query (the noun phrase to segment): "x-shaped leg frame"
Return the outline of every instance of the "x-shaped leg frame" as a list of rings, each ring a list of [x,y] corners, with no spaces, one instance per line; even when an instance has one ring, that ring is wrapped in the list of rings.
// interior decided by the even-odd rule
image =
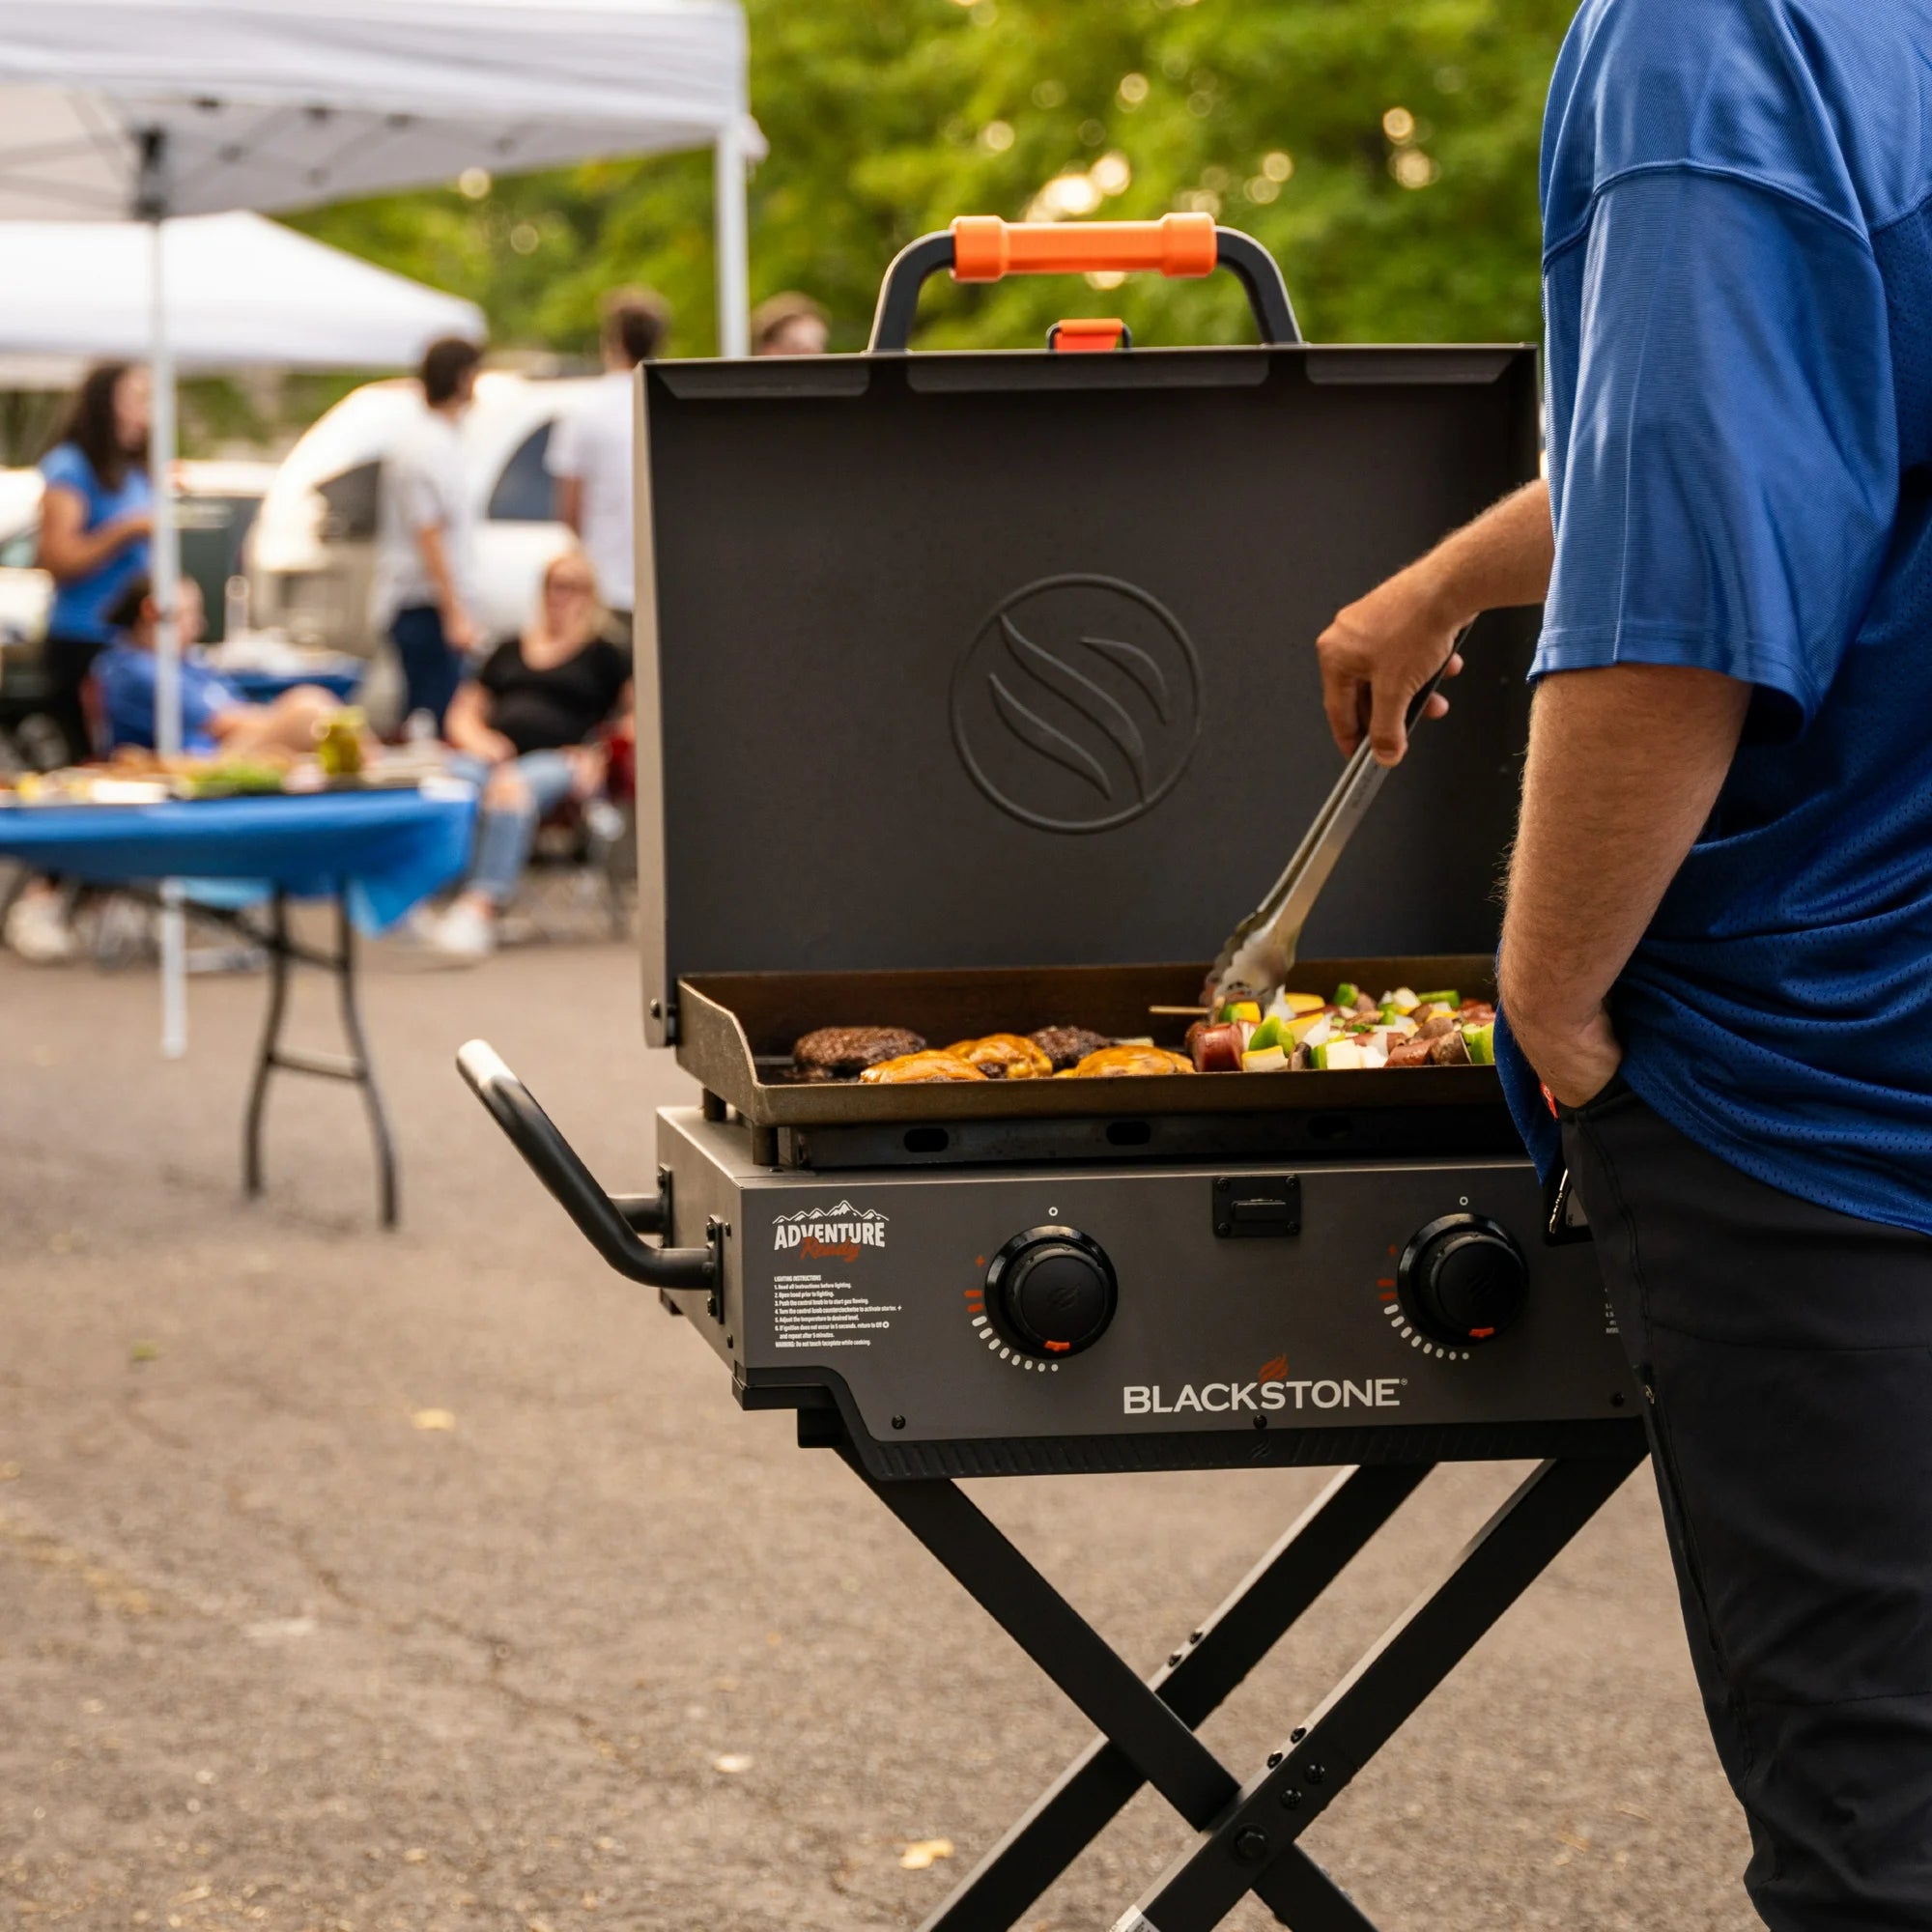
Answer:
[[[1608,1426],[1602,1455],[1567,1455],[1542,1463],[1455,1558],[1443,1578],[1415,1602],[1244,1786],[1194,1733],[1425,1479],[1433,1464],[1365,1466],[1343,1473],[1152,1678],[1143,1681],[951,1480],[874,1481],[848,1451],[847,1463],[1101,1732],[927,1919],[921,1932],[1006,1932],[1142,1788],[1151,1783],[1196,1832],[1195,1841],[1118,1921],[1114,1932],[1208,1932],[1251,1890],[1293,1932],[1375,1932],[1372,1923],[1296,1840],[1620,1485],[1646,1454],[1639,1424]]]

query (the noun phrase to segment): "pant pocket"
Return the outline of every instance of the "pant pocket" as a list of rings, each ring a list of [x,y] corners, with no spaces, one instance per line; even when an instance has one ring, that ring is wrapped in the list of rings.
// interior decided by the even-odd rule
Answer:
[[[1583,1122],[1592,1120],[1610,1110],[1623,1100],[1635,1098],[1634,1093],[1619,1069],[1600,1092],[1579,1107],[1572,1108],[1556,1102],[1558,1122]]]

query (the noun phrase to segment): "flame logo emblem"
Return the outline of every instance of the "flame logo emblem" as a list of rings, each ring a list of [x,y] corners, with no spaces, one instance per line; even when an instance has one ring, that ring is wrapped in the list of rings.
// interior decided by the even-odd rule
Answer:
[[[1039,581],[1011,593],[981,624],[955,668],[952,691],[952,736],[967,772],[983,794],[1009,815],[1040,829],[1073,834],[1113,829],[1141,816],[1171,790],[1186,767],[1201,728],[1199,656],[1175,616],[1150,594],[1119,579],[1069,574]]]

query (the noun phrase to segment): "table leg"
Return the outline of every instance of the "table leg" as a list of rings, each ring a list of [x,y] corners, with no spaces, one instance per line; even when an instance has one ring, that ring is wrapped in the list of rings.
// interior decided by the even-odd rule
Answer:
[[[291,955],[286,895],[277,891],[272,899],[270,932],[263,938],[268,952],[270,979],[269,1004],[246,1105],[243,1156],[244,1193],[251,1199],[262,1193],[262,1128],[270,1073],[278,1063],[281,1030],[285,1014]]]
[[[355,969],[355,935],[345,890],[336,896],[338,937],[336,975],[343,1028],[356,1071],[355,1078],[362,1092],[378,1160],[382,1224],[386,1230],[396,1227],[399,1215],[397,1167],[386,1111],[368,1048],[357,1003]]]
[[[308,950],[290,935],[286,895],[273,895],[269,932],[258,933],[247,921],[236,918],[231,922],[264,945],[270,957],[270,999],[245,1113],[243,1159],[244,1190],[251,1199],[263,1190],[263,1127],[270,1076],[279,1070],[350,1081],[361,1090],[377,1161],[381,1221],[384,1229],[393,1229],[399,1221],[399,1177],[392,1133],[368,1047],[357,1000],[355,936],[345,885],[334,895],[337,936],[333,952]],[[290,971],[297,962],[327,971],[335,979],[342,1028],[349,1050],[345,1055],[318,1053],[282,1045]]]

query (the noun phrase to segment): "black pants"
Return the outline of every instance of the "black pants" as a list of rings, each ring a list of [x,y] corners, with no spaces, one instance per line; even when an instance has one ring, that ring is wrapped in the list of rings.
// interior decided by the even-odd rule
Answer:
[[[1591,1225],[1623,1338],[1637,1371],[1692,1659],[1720,1760],[1748,1819],[1754,1846],[1746,1887],[1774,1932],[1897,1932],[1932,1927],[1932,1239],[1819,1208],[1750,1179],[1682,1136],[1618,1084],[1564,1123],[1565,1151]]]
[[[462,679],[465,658],[447,642],[440,610],[434,606],[411,606],[398,611],[391,621],[390,638],[397,651],[405,682],[405,718],[421,711],[432,715],[439,734],[443,731],[446,713]]]
[[[80,763],[96,755],[83,699],[83,688],[96,658],[105,646],[100,641],[49,635],[43,643],[43,665],[48,690],[43,711],[57,728],[64,743],[67,763]]]

